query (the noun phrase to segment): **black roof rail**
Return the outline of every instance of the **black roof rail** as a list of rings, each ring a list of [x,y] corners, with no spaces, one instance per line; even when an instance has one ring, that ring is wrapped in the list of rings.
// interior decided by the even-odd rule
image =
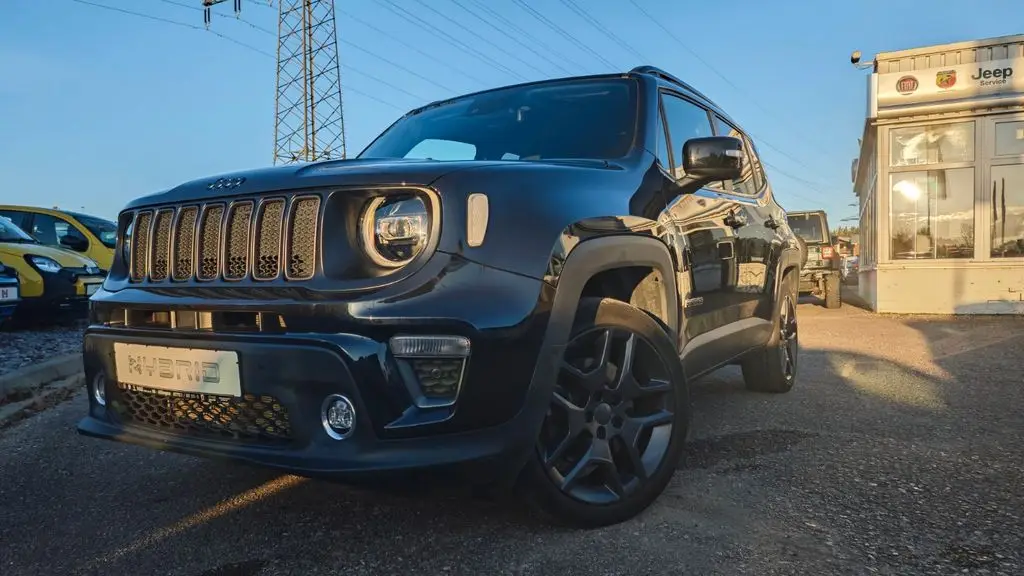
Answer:
[[[644,74],[648,74],[656,76],[667,81],[678,85],[717,108],[717,105],[708,97],[685,82],[663,70],[654,66],[648,65],[642,65],[632,69],[629,73]]]

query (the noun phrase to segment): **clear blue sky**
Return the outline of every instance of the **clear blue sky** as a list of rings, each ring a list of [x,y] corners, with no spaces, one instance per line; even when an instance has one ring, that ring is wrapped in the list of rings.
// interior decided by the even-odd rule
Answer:
[[[0,201],[77,209],[112,218],[129,199],[209,174],[270,164],[272,152],[275,63],[272,58],[202,30],[201,0],[88,0],[197,26],[198,31],[65,0],[6,0],[0,22]],[[866,98],[865,72],[855,70],[848,62],[850,51],[860,49],[868,59],[874,52],[1024,32],[1020,0],[990,0],[973,7],[962,0],[793,0],[710,2],[675,0],[635,0],[685,43],[685,48],[662,31],[627,0],[574,0],[632,49],[608,39],[558,0],[481,0],[556,50],[549,58],[575,74],[611,71],[591,53],[580,49],[516,4],[524,1],[623,71],[642,63],[655,64],[689,81],[729,111],[758,141],[780,201],[787,209],[826,208],[833,223],[856,213],[849,174],[863,125]],[[349,154],[353,156],[405,110],[438,98],[522,80],[485,64],[440,34],[421,31],[386,8],[386,0],[338,0],[338,22],[345,109]],[[494,31],[451,0],[390,0],[527,79],[564,76],[563,71]],[[234,19],[230,0],[216,7],[211,29],[273,54],[276,39]],[[242,18],[258,26],[276,31],[276,11],[255,0],[244,0]],[[428,57],[412,52],[369,27],[367,23],[416,44]],[[457,0],[471,9],[480,0]]]

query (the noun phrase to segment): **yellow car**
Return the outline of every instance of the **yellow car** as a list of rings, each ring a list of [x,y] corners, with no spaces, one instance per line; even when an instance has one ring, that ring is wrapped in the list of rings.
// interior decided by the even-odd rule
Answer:
[[[98,217],[63,210],[11,205],[0,205],[0,217],[7,217],[18,227],[27,232],[42,244],[48,246],[73,250],[97,262],[104,273],[108,272],[112,263],[116,240],[117,225],[113,222]]]
[[[20,286],[16,294],[21,300],[18,310],[18,315],[36,316],[68,310],[82,311],[87,309],[89,297],[98,290],[104,279],[105,275],[94,260],[73,251],[43,245],[18,227],[10,219],[0,216],[0,262],[4,268],[16,271]]]

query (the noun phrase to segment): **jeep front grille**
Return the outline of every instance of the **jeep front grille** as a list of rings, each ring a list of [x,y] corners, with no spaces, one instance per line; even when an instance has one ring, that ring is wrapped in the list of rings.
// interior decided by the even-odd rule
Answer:
[[[288,410],[273,396],[246,394],[239,398],[196,393],[183,393],[169,392],[118,384],[112,407],[118,418],[123,421],[173,432],[269,443],[291,440],[291,428]]]
[[[134,215],[134,233],[131,238],[130,280],[134,283],[153,283],[224,280],[235,281],[250,279],[258,281],[287,280],[307,280],[314,276],[319,246],[318,229],[322,202],[320,196],[307,194],[291,197],[273,197],[202,203],[136,211]]]

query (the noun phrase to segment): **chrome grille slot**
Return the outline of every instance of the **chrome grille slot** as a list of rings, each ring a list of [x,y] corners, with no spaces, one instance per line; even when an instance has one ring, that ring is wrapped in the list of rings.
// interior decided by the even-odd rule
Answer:
[[[253,267],[253,277],[258,280],[272,280],[278,276],[281,257],[281,249],[283,216],[285,203],[283,199],[271,199],[260,203],[257,219],[257,234],[255,256]]]
[[[175,227],[174,242],[174,253],[172,279],[178,281],[185,281],[191,278],[194,272],[193,263],[195,248],[195,232],[198,213],[198,206],[189,206],[180,210]]]
[[[133,283],[242,281],[247,280],[267,282],[310,280],[315,276],[320,247],[320,214],[323,204],[320,195],[309,193],[292,197],[281,194],[267,198],[245,198],[227,202],[219,201],[142,209],[135,212],[130,243],[129,281]]]
[[[315,272],[317,230],[320,201],[319,196],[305,196],[294,199],[292,203],[288,225],[287,261],[286,278],[294,280],[299,280],[311,278]]]
[[[198,263],[197,277],[201,280],[213,280],[217,278],[219,271],[221,235],[221,228],[224,212],[224,205],[219,204],[205,206],[203,213],[199,236]]]
[[[134,245],[132,250],[131,279],[136,282],[140,282],[145,279],[148,268],[148,255],[150,243],[150,235],[153,212],[145,211],[137,215],[132,238]]]
[[[156,215],[153,236],[153,251],[150,269],[150,280],[157,282],[167,279],[169,270],[171,225],[175,211],[171,209],[160,209]]]
[[[251,223],[253,207],[253,202],[247,201],[231,204],[227,218],[225,255],[224,278],[230,280],[241,280],[248,274],[248,261]]]

